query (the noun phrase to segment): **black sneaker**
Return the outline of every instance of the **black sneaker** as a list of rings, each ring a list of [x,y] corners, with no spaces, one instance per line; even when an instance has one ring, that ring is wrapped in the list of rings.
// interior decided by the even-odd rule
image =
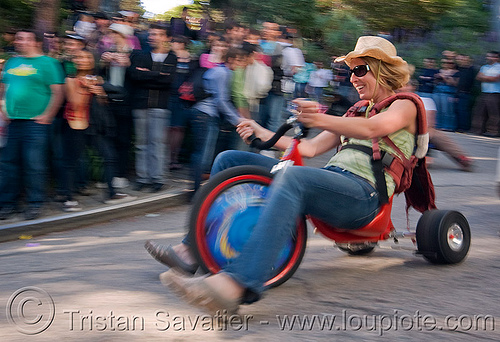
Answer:
[[[160,183],[155,183],[152,185],[152,189],[151,192],[155,193],[161,191],[164,186],[164,184]]]
[[[94,194],[91,190],[85,187],[82,187],[75,190],[75,193],[81,196],[90,196]]]
[[[25,212],[24,214],[25,220],[34,220],[40,217],[41,215],[41,208],[39,207],[28,207]]]
[[[15,208],[13,207],[7,206],[0,209],[0,220],[6,220],[12,217],[16,212]]]
[[[149,185],[147,184],[138,182],[137,181],[133,187],[133,190],[136,191],[141,191]]]
[[[117,204],[131,201],[137,199],[137,197],[128,195],[129,194],[117,193],[116,194],[106,200],[105,201],[106,204]]]

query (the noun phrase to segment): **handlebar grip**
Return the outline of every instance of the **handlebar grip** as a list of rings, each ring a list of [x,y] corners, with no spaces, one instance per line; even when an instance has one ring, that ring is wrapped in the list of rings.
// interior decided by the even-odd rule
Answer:
[[[270,148],[274,146],[279,139],[290,129],[294,126],[290,124],[284,123],[269,140],[264,142],[259,138],[258,138],[253,134],[247,139],[251,142],[249,146],[256,148],[260,150],[265,150]]]

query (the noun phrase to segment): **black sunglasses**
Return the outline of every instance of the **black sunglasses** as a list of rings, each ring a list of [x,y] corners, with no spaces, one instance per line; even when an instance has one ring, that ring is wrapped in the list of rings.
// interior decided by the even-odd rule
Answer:
[[[365,65],[367,64],[363,65],[359,65],[349,70],[349,77],[353,74],[357,77],[361,77],[365,76],[370,69],[369,65]]]

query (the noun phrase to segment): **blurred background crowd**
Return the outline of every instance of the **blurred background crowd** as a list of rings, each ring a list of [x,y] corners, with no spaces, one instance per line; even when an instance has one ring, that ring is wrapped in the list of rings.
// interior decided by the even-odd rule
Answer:
[[[438,33],[427,31],[424,24],[408,29],[387,27],[379,23],[361,22],[342,7],[342,1],[315,1],[313,19],[304,9],[312,2],[307,0],[296,2],[295,19],[270,20],[262,11],[292,10],[287,3],[248,1],[248,11],[258,18],[251,20],[237,13],[242,5],[233,1],[223,4],[219,1],[178,8],[177,12],[154,17],[129,4],[126,10],[120,10],[119,2],[101,1],[97,6],[89,1],[74,1],[67,3],[59,26],[51,27],[37,16],[34,30],[14,26],[14,21],[3,23],[0,62],[3,101],[0,161],[0,219],[8,218],[17,211],[19,194],[23,188],[26,194],[26,219],[38,218],[43,203],[48,200],[60,201],[64,211],[82,210],[75,194],[85,195],[93,185],[105,189],[105,203],[117,203],[134,199],[123,190],[130,187],[137,191],[157,192],[163,189],[171,173],[181,169],[189,170],[195,191],[208,176],[212,162],[217,153],[226,149],[248,149],[235,132],[235,126],[244,118],[255,120],[274,132],[286,119],[291,100],[297,97],[307,97],[320,102],[330,115],[342,115],[358,98],[350,82],[348,66],[335,62],[335,57],[350,49],[359,35],[374,33],[395,42],[404,57],[416,65],[413,75],[414,90],[434,103],[436,130],[465,132],[500,137],[500,66],[496,49],[482,50],[483,46],[453,51],[461,44],[439,45],[434,50],[422,49],[415,54],[410,47],[416,36],[436,39],[436,34],[446,35],[446,24],[460,9],[441,13],[444,27]],[[478,10],[467,12],[473,17],[480,13],[489,13],[488,2],[478,2]],[[419,8],[417,19],[426,20],[431,8]],[[481,38],[490,43],[496,39],[490,31],[483,30]],[[32,74],[31,70],[40,70],[43,80],[26,77]],[[43,93],[43,99],[37,100],[34,94],[20,89]],[[321,25],[323,34],[319,36],[313,25]],[[467,160],[456,160],[464,167],[471,166]],[[44,62],[29,64],[42,56]],[[381,8],[373,3],[374,15]],[[352,5],[361,14],[355,0]],[[47,127],[39,131],[38,123]]]

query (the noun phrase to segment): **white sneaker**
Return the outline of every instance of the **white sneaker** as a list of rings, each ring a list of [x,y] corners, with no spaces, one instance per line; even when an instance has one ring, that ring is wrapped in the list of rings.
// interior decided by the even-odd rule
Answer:
[[[81,211],[82,209],[79,204],[78,201],[68,201],[70,200],[63,202],[63,211],[68,212],[72,212]]]
[[[137,199],[137,197],[126,194],[120,193],[116,193],[115,195],[111,197],[106,200],[105,201],[106,204],[117,204],[126,202],[131,201]]]
[[[101,189],[106,189],[108,187],[107,184],[107,183],[100,182],[96,182],[95,185],[96,188]]]
[[[115,188],[124,188],[128,187],[130,183],[128,179],[123,177],[114,177],[112,181],[112,186]]]

